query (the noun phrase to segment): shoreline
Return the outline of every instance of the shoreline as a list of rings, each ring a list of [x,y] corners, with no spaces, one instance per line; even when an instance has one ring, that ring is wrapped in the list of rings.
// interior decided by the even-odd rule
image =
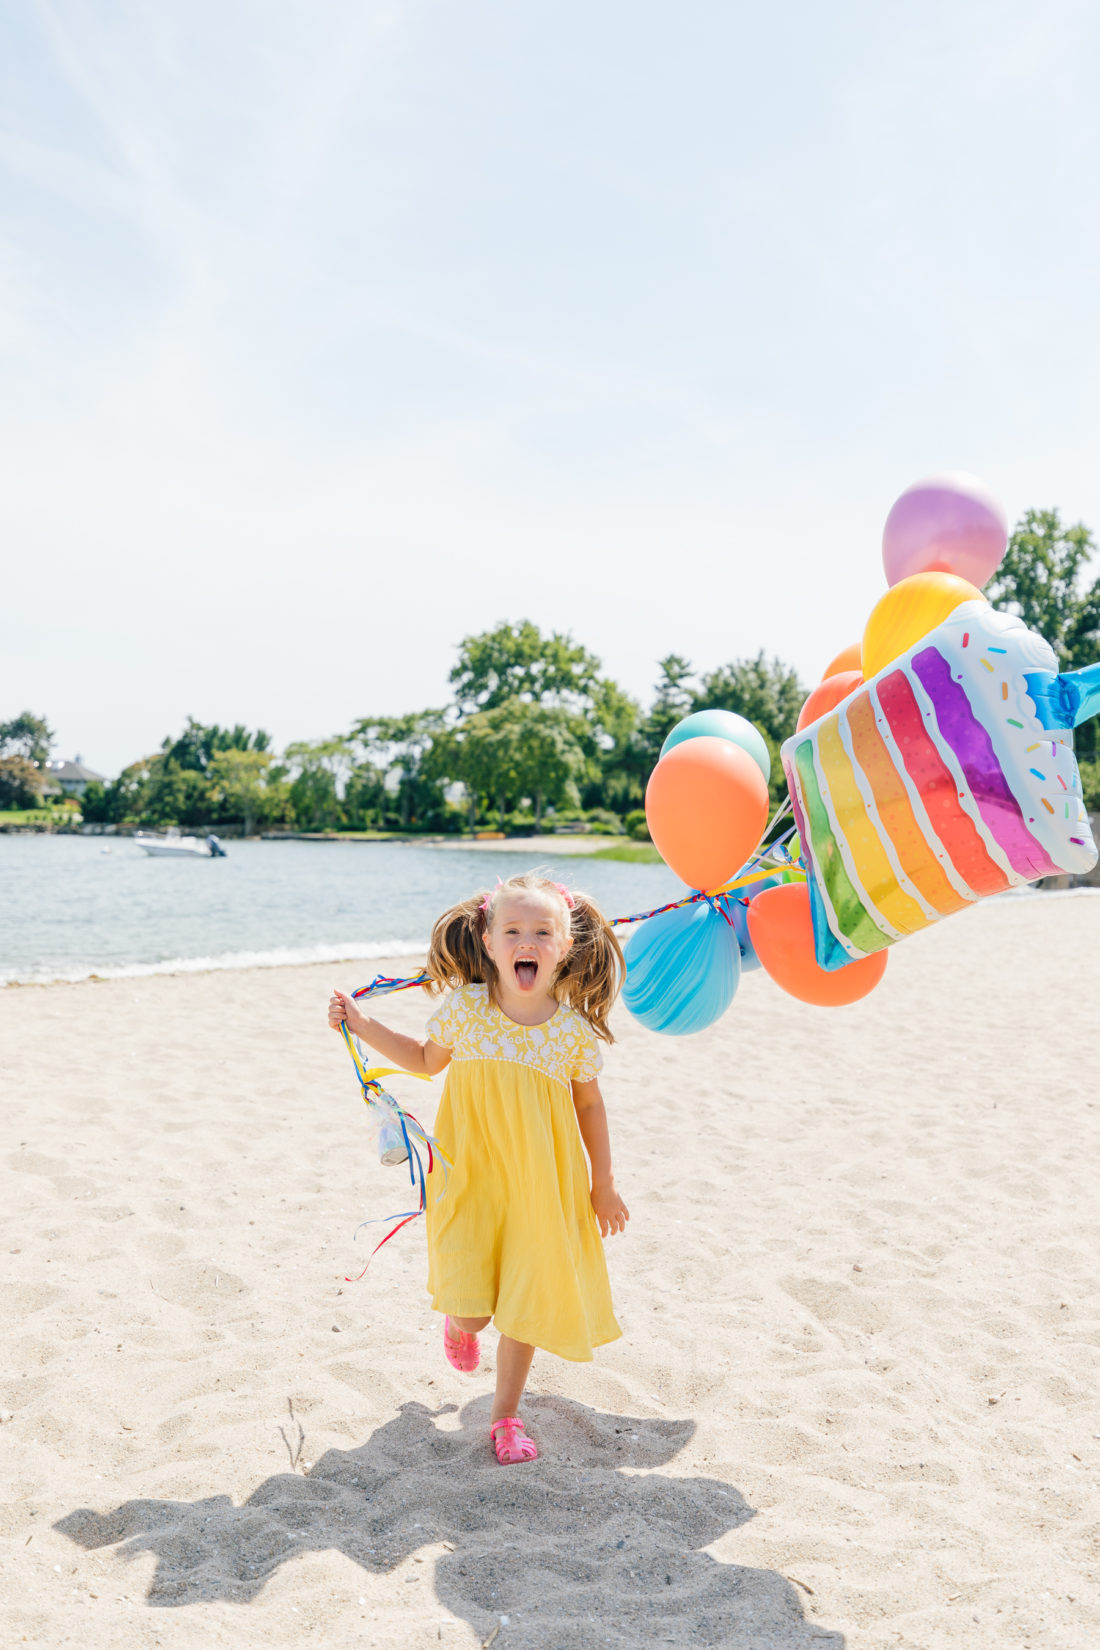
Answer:
[[[104,965],[82,972],[57,973],[45,978],[8,979],[0,982],[0,990],[21,990],[173,977],[197,977],[222,973],[237,974],[251,970],[267,973],[278,970],[326,965],[334,966],[378,963],[383,961],[422,962],[427,952],[427,938],[420,944],[411,943],[367,945],[358,950],[345,946],[306,948],[296,952],[227,953],[220,957],[173,958],[151,963]]]
[[[563,857],[593,857],[602,849],[618,845],[652,846],[626,835],[566,833],[525,836],[496,836],[428,835],[378,832],[266,831],[245,835],[230,825],[189,827],[179,830],[179,835],[204,837],[215,833],[226,843],[296,842],[415,846],[453,851],[539,853]],[[93,840],[104,838],[126,842],[141,834],[163,835],[162,831],[151,827],[64,825],[47,822],[32,824],[0,824],[0,836],[62,836]]]
[[[261,952],[233,952],[214,956],[180,957],[149,962],[99,965],[82,970],[59,971],[46,977],[0,978],[0,992],[129,980],[210,975],[222,973],[237,974],[251,970],[269,973],[280,970],[321,965],[368,964],[392,960],[421,964],[427,952],[428,937],[421,941],[367,942],[358,947],[343,944]],[[1089,886],[1043,889],[1030,884],[981,901],[974,911],[1032,900],[1086,899],[1100,896],[1100,888]]]

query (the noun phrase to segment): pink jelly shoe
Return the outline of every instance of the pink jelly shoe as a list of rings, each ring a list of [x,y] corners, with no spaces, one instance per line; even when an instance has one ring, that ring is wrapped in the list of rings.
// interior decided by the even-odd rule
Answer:
[[[446,1357],[451,1366],[460,1372],[471,1373],[477,1369],[480,1359],[479,1339],[477,1335],[452,1327],[451,1320],[447,1315],[444,1327],[444,1348]]]
[[[538,1458],[539,1452],[533,1440],[526,1435],[523,1422],[517,1417],[505,1417],[493,1423],[490,1429],[490,1437],[494,1445],[498,1461],[502,1464],[514,1464]]]

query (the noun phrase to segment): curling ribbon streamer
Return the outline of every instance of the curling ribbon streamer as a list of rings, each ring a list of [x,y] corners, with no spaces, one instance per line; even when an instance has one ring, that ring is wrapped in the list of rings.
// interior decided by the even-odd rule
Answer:
[[[420,1147],[427,1153],[427,1176],[433,1172],[437,1157],[446,1171],[452,1166],[449,1157],[412,1114],[405,1111],[392,1095],[386,1095],[398,1122],[406,1149],[411,1185],[419,1194],[418,1207],[413,1210],[361,1222],[355,1234],[367,1224],[398,1222],[375,1247],[357,1278],[345,1277],[346,1282],[358,1281],[364,1276],[375,1254],[407,1224],[425,1213],[427,1205],[426,1178]],[[401,1068],[365,1067],[360,1053],[345,1024],[340,1028],[359,1077],[364,1102],[369,1107],[384,1095],[381,1079],[399,1073]],[[398,989],[415,982],[385,982]],[[426,1075],[414,1073],[401,1073],[429,1081]]]

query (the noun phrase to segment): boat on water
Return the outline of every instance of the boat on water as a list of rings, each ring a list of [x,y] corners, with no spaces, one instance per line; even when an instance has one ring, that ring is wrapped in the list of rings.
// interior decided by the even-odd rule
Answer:
[[[187,858],[209,858],[226,857],[226,850],[217,836],[211,833],[204,838],[181,835],[177,832],[170,831],[162,836],[151,833],[137,833],[133,840],[148,855],[154,857]]]

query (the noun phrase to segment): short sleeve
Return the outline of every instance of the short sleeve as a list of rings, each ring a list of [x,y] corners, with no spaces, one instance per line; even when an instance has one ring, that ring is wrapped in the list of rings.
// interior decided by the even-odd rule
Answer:
[[[460,1028],[465,1018],[463,1011],[462,994],[461,990],[456,990],[443,999],[428,1020],[426,1029],[428,1038],[443,1048],[452,1049],[458,1036]]]
[[[573,1069],[570,1074],[572,1081],[587,1082],[596,1078],[603,1065],[603,1055],[595,1034],[588,1022],[578,1015],[577,1020],[578,1034]]]

